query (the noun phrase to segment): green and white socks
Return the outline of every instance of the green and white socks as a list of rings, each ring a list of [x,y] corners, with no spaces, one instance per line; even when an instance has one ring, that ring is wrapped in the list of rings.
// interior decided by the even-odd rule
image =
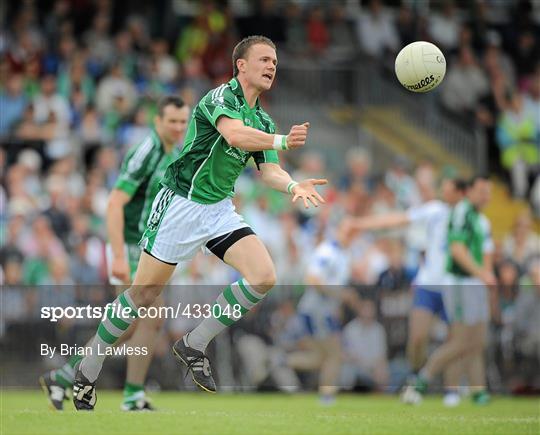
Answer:
[[[51,371],[51,378],[55,381],[61,386],[66,389],[71,388],[73,384],[75,373],[74,368],[77,363],[83,359],[83,356],[75,355],[70,357],[68,361],[61,368]]]
[[[210,341],[217,335],[226,328],[230,326],[241,318],[264,298],[265,294],[259,293],[250,286],[245,279],[241,279],[226,288],[217,298],[212,310],[212,316],[203,320],[195,329],[188,334],[187,340],[187,344],[194,349],[204,352]]]
[[[203,320],[194,330],[189,333],[187,340],[190,347],[203,352],[211,340],[226,328],[242,318],[250,310],[264,298],[265,294],[259,293],[250,286],[245,279],[241,279],[226,288],[217,298],[212,310],[212,316]],[[112,347],[137,317],[137,308],[130,296],[128,289],[116,299],[108,308],[105,319],[100,323],[96,334],[90,345],[92,352],[83,358],[80,368],[84,376],[91,382],[95,382],[100,372],[107,353],[107,349]]]
[[[145,393],[143,385],[133,384],[126,381],[123,392],[123,397],[122,410],[129,410],[137,408],[137,402],[141,400],[145,400]]]
[[[107,354],[107,349],[113,347],[116,342],[124,333],[137,317],[137,309],[129,294],[129,288],[114,300],[114,302],[108,306],[105,319],[100,324],[96,334],[90,346],[92,350],[90,354],[85,356],[81,363],[80,368],[84,376],[91,382],[95,382],[101,370],[102,366]]]

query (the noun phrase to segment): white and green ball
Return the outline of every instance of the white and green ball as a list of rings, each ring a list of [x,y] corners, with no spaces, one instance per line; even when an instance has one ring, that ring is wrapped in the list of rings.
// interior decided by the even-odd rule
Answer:
[[[404,47],[397,56],[395,62],[395,73],[400,83],[407,89],[413,92],[422,93],[430,91],[437,87],[442,81],[445,75],[446,69],[446,61],[444,56],[440,49],[434,44],[424,41],[416,41]]]

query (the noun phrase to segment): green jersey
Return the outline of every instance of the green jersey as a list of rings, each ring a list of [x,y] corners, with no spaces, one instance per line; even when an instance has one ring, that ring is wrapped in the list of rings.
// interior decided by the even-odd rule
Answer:
[[[172,152],[166,153],[163,144],[154,129],[140,144],[131,148],[126,155],[121,166],[120,174],[115,184],[115,188],[123,191],[131,197],[130,201],[124,206],[124,234],[125,242],[129,244],[137,244],[143,234],[153,201],[160,189],[160,182],[169,164],[179,156],[180,152],[179,148],[174,148]]]
[[[448,245],[450,246],[452,242],[462,242],[468,249],[473,259],[479,266],[483,265],[483,257],[485,252],[489,252],[493,250],[493,242],[491,236],[491,231],[489,221],[484,215],[477,211],[471,203],[465,198],[455,206],[451,213],[450,218],[448,232]],[[449,254],[448,258],[447,269],[451,274],[459,276],[470,276],[470,274],[466,271]]]
[[[204,96],[194,109],[187,131],[184,146],[180,156],[168,168],[162,183],[179,195],[195,202],[206,204],[212,204],[234,195],[234,184],[252,156],[258,168],[260,163],[279,163],[276,150],[249,152],[229,145],[216,128],[217,120],[222,116],[241,120],[246,125],[271,134],[275,132],[275,124],[269,116],[260,106],[258,100],[253,108],[249,107],[245,99],[240,85],[236,78],[212,90]]]

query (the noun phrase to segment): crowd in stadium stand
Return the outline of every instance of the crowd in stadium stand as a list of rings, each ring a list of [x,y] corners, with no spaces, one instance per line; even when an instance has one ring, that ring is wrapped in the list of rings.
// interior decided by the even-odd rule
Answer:
[[[340,61],[366,55],[384,64],[405,44],[419,38],[434,41],[447,55],[449,67],[439,95],[441,107],[463,122],[483,125],[490,142],[489,155],[498,155],[515,197],[531,196],[532,210],[540,216],[540,63],[540,39],[530,2],[517,1],[514,8],[500,4],[495,12],[508,13],[509,21],[498,21],[485,1],[476,1],[471,11],[457,10],[450,1],[426,15],[417,15],[406,6],[388,10],[380,0],[368,1],[357,15],[351,16],[351,3],[261,1],[251,17],[234,13],[241,6],[224,7],[225,2],[201,2],[200,12],[160,29],[157,17],[134,13],[124,1],[121,13],[111,0],[78,1],[56,0],[46,12],[36,0],[13,3],[4,12],[0,41],[0,149],[1,181],[1,277],[4,284],[0,340],[9,336],[10,329],[38,315],[40,305],[104,304],[112,294],[106,283],[104,215],[108,196],[127,148],[139,142],[150,130],[157,97],[166,93],[178,93],[192,106],[214,84],[229,80],[231,48],[239,36],[257,31],[274,38],[285,57],[304,56]],[[332,230],[333,222],[345,213],[359,215],[401,210],[421,202],[420,179],[436,177],[428,162],[414,167],[397,158],[382,175],[372,173],[369,153],[355,146],[347,157],[348,166],[342,174],[327,174],[324,160],[316,151],[303,153],[298,167],[287,167],[295,177],[328,175],[332,182],[323,192],[329,204],[311,214],[290,205],[285,195],[262,189],[254,167],[246,171],[237,184],[236,205],[276,259],[279,286],[259,313],[241,322],[231,331],[245,365],[252,368],[250,382],[260,383],[271,375],[295,386],[297,373],[272,372],[273,363],[282,353],[302,345],[295,326],[294,303],[302,290],[303,271],[313,249]],[[355,244],[351,284],[366,302],[359,311],[344,310],[345,376],[363,379],[367,387],[377,389],[396,384],[407,369],[403,364],[411,281],[420,261],[421,237],[412,230],[362,235]],[[496,270],[499,281],[497,306],[492,307],[492,350],[501,382],[510,389],[529,381],[529,364],[540,356],[540,237],[534,233],[532,214],[521,215],[505,238],[496,244]],[[234,272],[212,257],[199,256],[190,264],[180,268],[173,283],[219,286],[234,280]],[[182,334],[192,326],[184,319],[168,322],[164,342]],[[259,358],[267,358],[270,372],[256,373],[261,361],[253,362],[244,347],[260,346]],[[53,333],[73,338],[65,321]],[[170,290],[168,303],[186,295]]]

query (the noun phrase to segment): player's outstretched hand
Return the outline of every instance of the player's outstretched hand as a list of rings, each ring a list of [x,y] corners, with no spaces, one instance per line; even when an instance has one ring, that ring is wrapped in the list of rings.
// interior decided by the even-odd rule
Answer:
[[[318,207],[319,203],[325,203],[325,201],[321,195],[316,191],[315,186],[318,185],[324,185],[329,182],[325,179],[308,179],[300,182],[292,188],[293,197],[292,201],[295,202],[300,198],[303,200],[305,208],[309,208],[309,201],[316,207]]]
[[[287,147],[290,149],[295,149],[301,147],[305,144],[309,127],[309,122],[305,122],[300,125],[293,125],[287,137]]]

